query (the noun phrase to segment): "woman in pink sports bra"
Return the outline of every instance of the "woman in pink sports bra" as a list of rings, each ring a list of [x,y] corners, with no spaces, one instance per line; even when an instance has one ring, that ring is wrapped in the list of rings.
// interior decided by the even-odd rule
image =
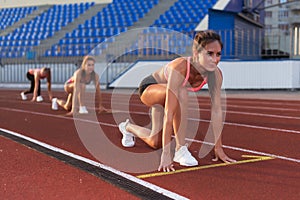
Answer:
[[[152,108],[152,129],[148,129],[131,123],[127,120],[119,124],[119,129],[123,136],[122,141],[123,147],[132,147],[135,143],[134,138],[137,137],[141,139],[152,148],[157,149],[162,147],[161,161],[157,171],[175,171],[173,161],[183,166],[194,166],[198,165],[198,161],[189,151],[185,144],[185,139],[187,127],[188,91],[199,91],[207,82],[211,99],[211,122],[209,128],[214,134],[216,139],[214,150],[216,158],[220,158],[224,162],[236,162],[227,156],[223,150],[221,138],[222,127],[221,88],[223,78],[220,70],[217,66],[221,57],[221,51],[223,46],[219,34],[209,30],[207,31],[200,31],[194,36],[193,53],[191,57],[180,57],[173,60],[166,66],[153,73],[142,81],[139,88],[139,93],[141,101],[146,105]],[[172,155],[170,141],[174,130],[176,144],[174,158]]]
[[[44,100],[43,99],[41,95],[41,79],[47,79],[47,87],[48,91],[49,99],[52,100],[51,81],[51,72],[50,68],[44,67],[43,68],[37,69],[29,69],[26,75],[27,79],[31,81],[31,85],[29,90],[26,90],[21,93],[22,100],[27,100],[27,94],[33,93],[33,96],[31,101],[36,101],[40,102]]]
[[[86,85],[92,82],[94,83],[96,91],[95,96],[96,94],[96,98],[98,105],[98,109],[97,107],[99,113],[104,112],[111,112],[102,106],[101,98],[101,94],[99,80],[99,76],[94,70],[95,61],[94,57],[89,56],[85,56],[82,63],[81,68],[75,71],[72,77],[67,80],[64,86],[65,91],[69,94],[66,101],[60,99],[54,98],[52,102],[52,109],[58,109],[57,106],[58,105],[65,109],[65,110],[70,111],[67,115],[71,115],[75,113],[83,114],[87,114],[88,112],[84,102],[84,98]]]

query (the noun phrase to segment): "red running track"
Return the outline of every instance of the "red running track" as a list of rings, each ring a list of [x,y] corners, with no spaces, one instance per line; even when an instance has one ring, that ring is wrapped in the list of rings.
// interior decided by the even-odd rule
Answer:
[[[49,100],[42,103],[33,103],[29,101],[21,101],[18,90],[2,90],[0,100],[0,115],[1,195],[1,199],[139,199],[159,199],[170,198],[181,199],[300,199],[300,155],[299,151],[300,115],[300,100],[293,100],[267,99],[261,96],[257,98],[241,98],[231,95],[227,95],[226,104],[226,117],[223,133],[223,143],[226,153],[239,162],[232,165],[225,165],[221,162],[213,162],[211,151],[204,158],[198,158],[199,163],[198,167],[187,168],[176,165],[177,172],[173,173],[157,173],[156,169],[158,165],[160,154],[147,147],[141,140],[137,140],[134,148],[125,149],[120,145],[121,135],[116,124],[130,117],[132,122],[148,127],[150,121],[148,108],[142,105],[136,94],[131,95],[118,93],[113,95],[109,90],[103,94],[103,102],[106,107],[111,107],[116,111],[112,114],[90,114],[74,118],[66,116],[64,110],[52,111]],[[206,134],[210,113],[209,99],[204,91],[198,97],[196,101],[191,101],[189,108],[189,133],[187,139],[192,153],[196,158],[201,147],[211,147],[202,143]],[[65,98],[65,94],[60,91],[55,91],[56,96]]]

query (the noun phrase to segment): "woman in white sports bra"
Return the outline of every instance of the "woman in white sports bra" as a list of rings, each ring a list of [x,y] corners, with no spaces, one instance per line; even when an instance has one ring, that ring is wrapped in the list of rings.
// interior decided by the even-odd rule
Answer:
[[[236,162],[227,156],[223,150],[221,138],[222,127],[221,91],[221,87],[223,78],[220,70],[217,66],[220,60],[223,46],[219,35],[211,30],[198,32],[194,37],[193,54],[191,57],[180,57],[173,60],[167,65],[144,79],[141,83],[139,89],[140,100],[146,105],[152,108],[152,130],[131,123],[127,120],[119,124],[119,129],[123,135],[122,144],[125,147],[131,147],[135,145],[134,137],[138,137],[151,147],[155,149],[162,148],[161,161],[157,171],[175,171],[173,161],[178,163],[183,166],[194,166],[198,165],[198,161],[189,151],[185,144],[185,139],[187,127],[188,91],[199,91],[207,82],[211,99],[211,121],[209,129],[212,130],[216,138],[214,150],[216,158],[220,158],[224,162]],[[170,142],[171,142],[173,130],[175,135],[176,144],[174,157],[172,157]]]
[[[82,63],[81,67],[74,72],[73,76],[68,79],[63,87],[68,94],[67,100],[65,101],[61,99],[53,98],[52,103],[52,109],[56,110],[58,109],[58,105],[64,109],[70,112],[66,115],[70,115],[78,113],[81,114],[88,114],[88,111],[85,105],[84,100],[86,85],[92,82],[94,83],[96,92],[95,91],[96,98],[98,101],[98,113],[105,112],[111,112],[110,110],[103,107],[101,100],[102,100],[99,80],[99,76],[94,70],[95,58],[91,56],[85,56]]]

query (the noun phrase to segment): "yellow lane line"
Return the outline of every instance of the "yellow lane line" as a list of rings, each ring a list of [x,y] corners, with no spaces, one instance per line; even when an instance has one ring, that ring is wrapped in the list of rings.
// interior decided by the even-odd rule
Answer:
[[[252,159],[242,160],[232,163],[221,163],[209,165],[206,165],[197,167],[193,167],[181,169],[175,171],[167,172],[159,172],[147,174],[139,175],[136,177],[141,179],[153,177],[168,175],[180,173],[185,172],[198,170],[212,168],[225,166],[241,164],[248,163],[257,162],[267,160],[275,159],[275,158],[267,156],[263,156],[247,155],[242,155],[242,157],[246,158],[250,158]]]

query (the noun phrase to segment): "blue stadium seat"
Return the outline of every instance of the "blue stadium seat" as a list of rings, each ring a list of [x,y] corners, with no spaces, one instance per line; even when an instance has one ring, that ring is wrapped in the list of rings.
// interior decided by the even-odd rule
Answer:
[[[151,0],[147,1],[137,0],[134,1],[130,0],[115,0],[104,8],[88,20],[81,24],[74,30],[70,33],[66,35],[64,39],[71,37],[74,38],[79,38],[81,44],[85,44],[84,49],[76,50],[75,53],[77,55],[90,50],[93,43],[94,45],[103,42],[107,38],[109,38],[114,35],[120,34],[122,32],[127,30],[127,28],[144,16],[154,5],[158,4],[158,0]],[[90,39],[81,39],[83,38],[92,38]],[[107,46],[108,45],[103,45],[102,48]],[[94,39],[96,38],[102,38],[100,39]],[[107,39],[105,42],[109,42]]]
[[[94,46],[104,41],[107,43],[112,42],[106,39],[125,31],[136,22],[146,15],[153,7],[159,3],[159,0],[114,0],[107,6],[73,30],[68,33],[55,44],[52,48],[45,51],[44,56],[69,56],[80,55],[92,50]],[[11,51],[20,51],[19,47],[29,47],[38,46],[42,41],[51,37],[65,26],[72,22],[96,3],[89,3],[83,2],[81,3],[55,5],[37,17],[17,29],[12,33],[0,37],[1,47],[14,47]],[[208,9],[212,7],[218,0],[205,0],[201,3],[197,0],[177,0],[173,6],[158,18],[154,22],[151,26],[156,27],[162,27],[189,34],[193,31],[203,17],[208,13]],[[0,9],[0,29],[5,28],[20,19],[35,11],[38,7]],[[163,44],[155,43],[157,39],[149,38],[149,44],[153,44],[159,47]],[[180,45],[184,45],[184,41],[178,43],[170,42],[175,49]],[[161,50],[152,49],[146,51],[154,54],[159,54]],[[10,17],[11,19],[2,16],[11,16],[14,13],[18,13],[18,18]],[[10,53],[9,56],[13,57],[18,56],[23,56],[20,54]],[[58,46],[64,46],[60,51],[57,50]],[[101,48],[104,48],[108,45],[102,45]],[[133,53],[137,53],[137,51],[130,51]]]
[[[12,33],[8,34],[5,39],[13,42],[9,43],[10,44],[5,43],[5,44],[13,47],[22,45],[23,46],[38,46],[42,40],[52,37],[56,32],[61,30],[61,28],[72,22],[81,14],[95,4],[93,3],[82,3],[78,4],[73,4],[55,5],[35,18],[23,25],[18,28]],[[31,13],[39,7],[26,7],[23,8],[0,9],[1,26],[4,21],[8,21],[5,25],[0,27],[6,27],[17,21],[22,18]],[[22,55],[20,54],[11,53],[7,56],[13,57]],[[59,55],[62,53],[51,52],[51,55]],[[3,15],[6,16],[8,20],[4,19]],[[17,16],[18,17],[12,17],[10,16]],[[47,50],[47,56],[49,53]]]
[[[34,11],[38,9],[38,7],[36,6],[31,6],[33,7],[28,7],[10,8],[4,8],[0,9],[0,17],[1,21],[0,30],[2,30],[12,25],[25,17],[30,14]]]
[[[156,20],[152,26],[160,27],[164,27],[173,29],[177,31],[184,32],[189,32],[193,31],[204,16],[208,13],[208,9],[212,7],[217,1],[218,0],[205,0],[201,3],[200,4],[198,0],[178,0],[173,6]],[[165,24],[172,24],[169,26],[165,26]],[[183,26],[178,26],[176,25],[180,24]],[[185,26],[185,24],[189,24],[189,26]]]

